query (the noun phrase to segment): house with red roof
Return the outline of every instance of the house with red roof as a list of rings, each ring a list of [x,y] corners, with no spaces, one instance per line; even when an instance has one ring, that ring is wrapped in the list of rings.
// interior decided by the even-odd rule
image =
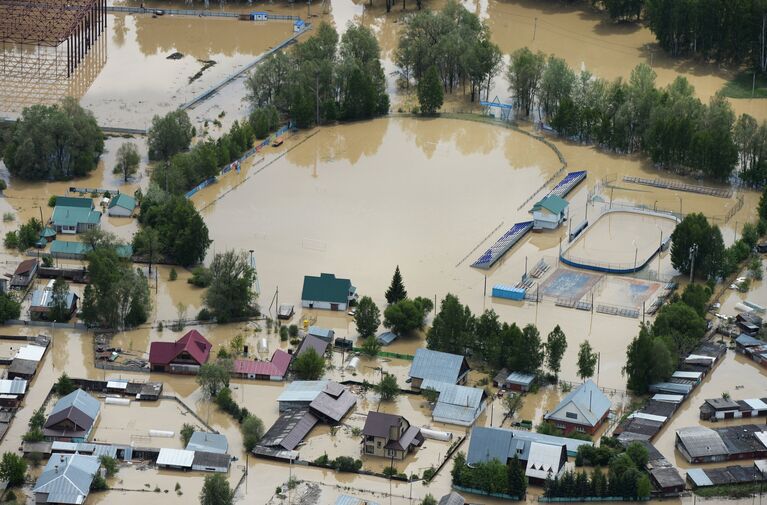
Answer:
[[[149,359],[151,371],[156,372],[183,373],[196,374],[200,366],[208,361],[212,345],[205,337],[196,330],[191,330],[175,342],[152,342],[150,348]]]
[[[285,351],[277,349],[272,356],[271,361],[263,361],[244,359],[236,359],[234,362],[234,375],[238,377],[250,379],[278,381],[282,381],[286,374],[292,359],[292,355]]]

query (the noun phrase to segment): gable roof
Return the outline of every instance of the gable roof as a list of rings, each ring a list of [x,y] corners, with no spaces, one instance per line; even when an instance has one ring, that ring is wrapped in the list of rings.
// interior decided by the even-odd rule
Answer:
[[[435,381],[456,384],[465,370],[468,370],[468,365],[464,356],[457,355],[423,348],[418,348],[416,352],[409,374],[410,377],[425,379],[432,379]]]
[[[90,207],[78,206],[61,205],[57,203],[52,215],[51,222],[58,226],[76,226],[81,223],[90,224],[95,224],[99,223],[101,216],[101,212],[93,210],[92,203]]]
[[[564,445],[553,445],[536,442],[531,442],[527,462],[525,475],[529,477],[543,480],[557,476],[560,470],[560,465],[562,461],[563,451],[565,452],[564,458],[566,461],[566,450]]]
[[[454,424],[469,425],[475,421],[483,409],[483,400],[486,395],[482,389],[424,379],[420,389],[434,389],[440,393],[432,414],[436,421]]]
[[[44,289],[38,289],[33,292],[30,307],[30,312],[44,312],[53,307],[54,298],[52,290]],[[67,308],[71,308],[79,297],[75,293],[68,291],[66,295],[65,302]]]
[[[185,350],[198,364],[202,365],[208,361],[209,356],[212,345],[205,337],[196,330],[191,330],[174,343],[166,342],[152,342],[150,348],[150,353],[149,360],[151,364],[167,365]]]
[[[766,344],[767,342],[750,336],[745,334],[740,334],[736,340],[736,344],[745,347],[758,346]]]
[[[13,275],[25,275],[32,271],[37,267],[38,263],[38,259],[29,259],[21,262],[17,267]]]
[[[351,391],[337,383],[333,382],[329,382],[320,394],[316,396],[309,406],[312,411],[329,419],[334,422],[339,422],[356,403],[357,398]]]
[[[554,214],[560,214],[569,204],[567,201],[560,197],[555,195],[549,195],[540,200],[532,206],[532,211],[540,211],[541,209],[545,209]]]
[[[439,499],[438,505],[465,505],[465,499],[461,495],[454,491],[453,491]]]
[[[48,428],[67,418],[82,430],[86,431],[90,428],[100,412],[100,402],[82,389],[78,389],[61,398],[56,404],[52,410],[44,426]]]
[[[227,454],[228,450],[228,442],[226,437],[223,434],[195,431],[192,435],[186,447],[186,450],[193,451],[201,451],[211,453]]]
[[[35,484],[32,492],[48,494],[47,503],[60,503],[78,505],[82,504],[89,493],[92,481],[100,466],[99,461],[96,457],[76,454],[67,454],[53,453],[48,461],[44,470]]]
[[[552,419],[565,421],[576,424],[596,426],[603,417],[610,409],[611,403],[608,397],[598,388],[594,382],[589,379],[567,395],[557,406],[554,410],[544,416],[546,420]],[[577,418],[566,417],[566,411],[575,413]]]
[[[136,208],[136,202],[135,198],[123,193],[121,193],[116,196],[112,198],[109,204],[108,208],[120,207],[131,211]]]
[[[311,402],[320,394],[324,391],[329,381],[327,379],[323,380],[311,381],[293,381],[287,385],[277,399],[277,402]]]
[[[304,280],[301,300],[322,301],[334,303],[348,303],[349,299],[349,295],[352,285],[349,279],[336,278],[334,274],[322,273],[319,277],[311,276],[304,276]]]
[[[378,412],[369,411],[363,429],[363,434],[366,436],[380,437],[388,439],[389,437],[389,431],[392,426],[399,426],[404,419],[402,416]]]
[[[532,443],[560,446],[564,445],[568,455],[575,456],[579,445],[593,445],[591,442],[530,432],[491,427],[474,427],[471,431],[469,448],[467,455],[467,463],[471,465],[496,459],[504,463],[516,455],[522,460],[527,460]]]
[[[329,344],[329,342],[310,334],[307,334],[302,341],[300,345],[296,354],[299,357],[310,349],[314,349],[316,353],[320,356],[324,356],[325,353]]]
[[[284,377],[292,359],[292,355],[280,349],[276,349],[272,356],[271,361],[260,361],[245,359],[236,359],[234,362],[234,372],[240,374],[267,375],[273,377]]]

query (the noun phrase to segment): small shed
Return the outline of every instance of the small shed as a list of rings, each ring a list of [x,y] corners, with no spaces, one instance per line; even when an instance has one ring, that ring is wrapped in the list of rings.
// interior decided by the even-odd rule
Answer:
[[[307,334],[318,338],[326,342],[331,343],[333,339],[334,335],[334,330],[320,327],[318,326],[310,326],[308,329]]]
[[[156,463],[158,467],[185,470],[191,469],[194,459],[195,451],[166,448],[161,448]]]
[[[192,435],[186,447],[186,450],[207,452],[212,453],[224,454],[228,453],[228,442],[226,437],[223,434],[195,431]]]
[[[530,390],[535,381],[536,376],[532,374],[520,372],[511,372],[505,380],[506,387],[511,390],[516,391],[526,392]]]
[[[202,451],[194,451],[191,468],[193,470],[220,473],[228,473],[231,462],[231,458],[228,454]]]
[[[492,289],[492,297],[497,298],[507,299],[516,301],[520,301],[524,300],[526,291],[524,288],[516,288],[518,287],[502,284],[495,284]]]
[[[390,331],[379,334],[376,338],[378,342],[385,346],[390,344],[399,337],[396,334]]]
[[[126,194],[120,193],[113,197],[109,203],[108,210],[108,215],[116,217],[131,217],[137,205],[136,199]]]
[[[548,195],[536,203],[529,212],[533,215],[534,226],[533,227],[534,230],[550,229],[556,229],[565,220],[569,203],[561,197],[554,195]]]

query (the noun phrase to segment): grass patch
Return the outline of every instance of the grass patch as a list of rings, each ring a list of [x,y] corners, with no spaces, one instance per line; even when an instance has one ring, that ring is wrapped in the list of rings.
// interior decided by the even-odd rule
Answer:
[[[751,496],[764,490],[764,483],[742,483],[742,484],[715,486],[695,489],[694,493],[699,496],[704,497],[718,497],[743,498]]]
[[[739,99],[748,99],[752,98],[752,90],[754,75],[752,71],[739,73],[733,80],[726,82],[722,89],[724,96]],[[756,83],[753,95],[753,98],[767,98],[767,76],[756,72]]]

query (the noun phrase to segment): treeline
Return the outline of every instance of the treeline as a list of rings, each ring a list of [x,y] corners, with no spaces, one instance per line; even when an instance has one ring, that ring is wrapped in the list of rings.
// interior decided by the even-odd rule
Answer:
[[[460,88],[465,92],[468,85],[472,101],[479,97],[481,91],[485,89],[485,96],[489,93],[493,78],[500,72],[503,59],[499,47],[490,40],[490,30],[479,18],[454,0],[449,0],[443,9],[437,12],[427,11],[419,12],[407,18],[405,28],[401,34],[395,58],[402,80],[407,84],[413,79],[419,82],[431,67],[436,68],[445,91],[450,93]]]
[[[727,180],[738,162],[738,151],[734,137],[735,116],[729,103],[722,95],[716,95],[705,105],[695,97],[694,89],[684,77],[678,77],[666,88],[656,88],[656,73],[644,63],[635,67],[627,81],[620,79],[610,82],[594,76],[585,70],[577,74],[561,59],[521,48],[512,53],[508,71],[508,77],[515,104],[528,117],[536,109],[540,119],[548,122],[560,135],[584,142],[593,142],[604,148],[621,153],[644,152],[659,166],[672,170],[697,171],[716,180]]]
[[[74,98],[67,97],[58,105],[34,105],[23,110],[20,118],[6,132],[2,144],[2,158],[11,175],[28,180],[59,180],[85,176],[97,167],[99,159],[104,149],[104,138],[92,113],[82,108]]]
[[[585,472],[576,472],[569,470],[563,473],[561,477],[547,480],[544,487],[544,496],[549,498],[564,497],[574,498],[591,497],[621,497],[625,499],[645,498],[650,496],[651,484],[648,476],[644,469],[648,461],[648,450],[640,444],[635,442],[626,447],[626,451],[612,456],[607,464],[608,471],[606,476],[597,465],[590,475]],[[591,462],[598,465],[596,461]]]
[[[250,102],[254,109],[273,106],[281,113],[290,117],[297,127],[302,128],[331,121],[365,119],[387,114],[389,109],[389,98],[386,92],[386,82],[380,59],[380,48],[372,30],[363,26],[349,26],[340,40],[335,29],[326,23],[321,23],[315,34],[304,42],[297,44],[291,51],[275,53],[259,65],[246,81]]]
[[[500,493],[523,499],[526,493],[527,481],[524,468],[517,457],[513,458],[510,464],[506,465],[496,459],[488,462],[475,463],[472,467],[468,467],[464,453],[459,452],[454,459],[454,464],[451,474],[453,484],[469,488],[481,490],[488,493]]]

